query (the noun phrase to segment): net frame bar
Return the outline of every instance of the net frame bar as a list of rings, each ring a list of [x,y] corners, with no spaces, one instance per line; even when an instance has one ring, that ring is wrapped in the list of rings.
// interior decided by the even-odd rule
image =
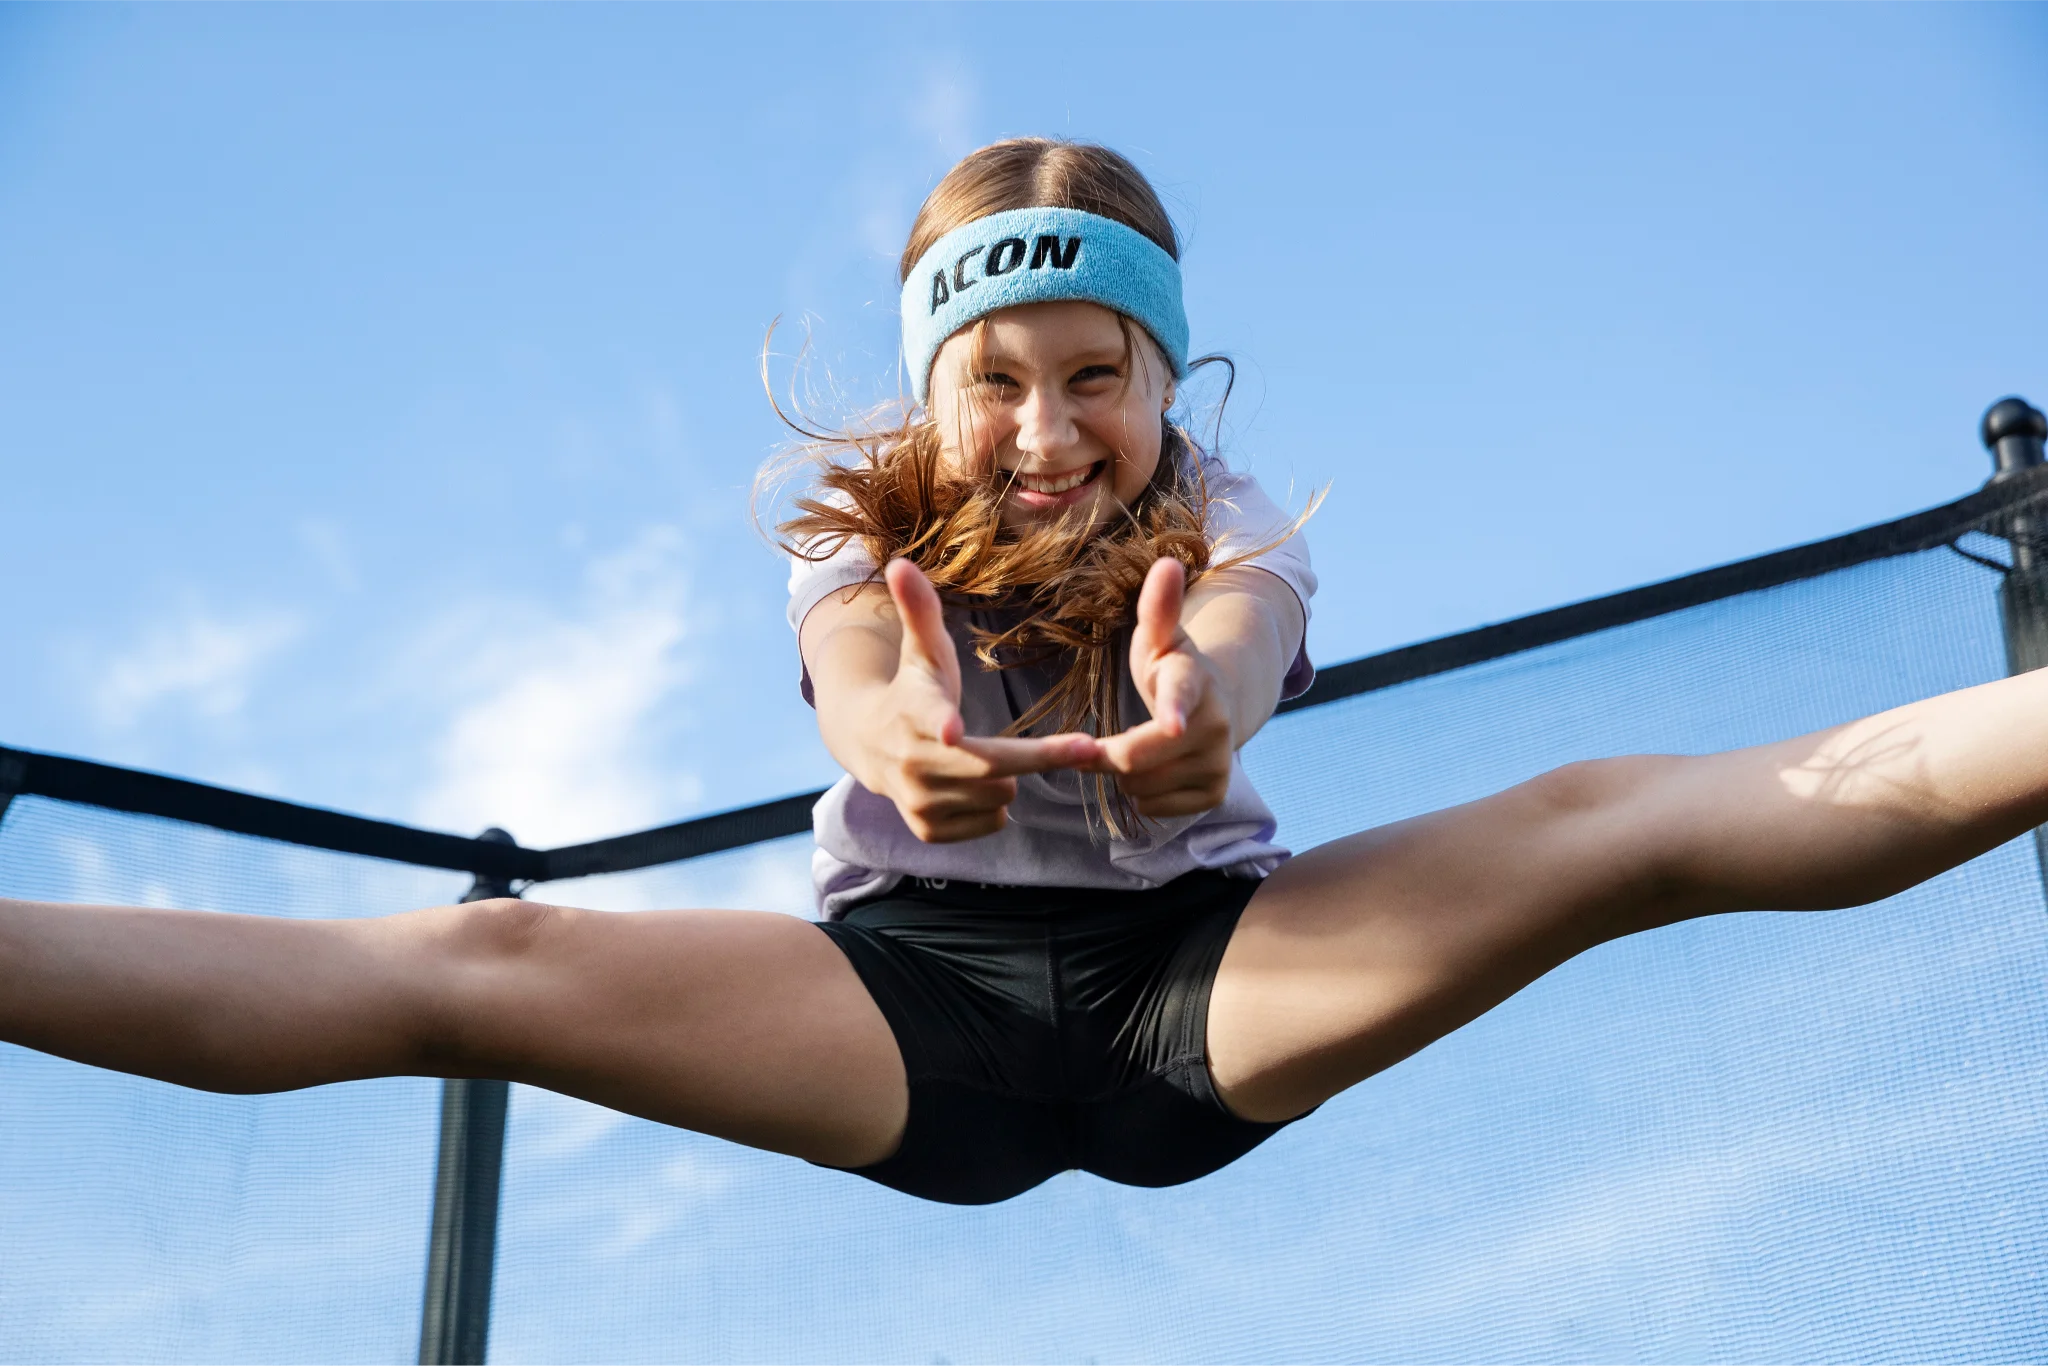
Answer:
[[[0,819],[13,795],[27,795],[192,823],[313,848],[454,871],[505,882],[541,882],[627,871],[681,861],[802,833],[811,827],[811,809],[824,788],[604,839],[547,849],[459,836],[68,756],[0,746]],[[2048,466],[2013,469],[1968,496],[1935,508],[1830,538],[1327,666],[1304,695],[1280,704],[1275,714],[1287,714],[1635,622],[1904,554],[1956,543],[1973,530],[2007,535],[2024,549],[2032,546],[2048,496]],[[2015,564],[2024,569],[2034,556],[2015,554]],[[1991,567],[2010,573],[2013,567],[1986,560]]]

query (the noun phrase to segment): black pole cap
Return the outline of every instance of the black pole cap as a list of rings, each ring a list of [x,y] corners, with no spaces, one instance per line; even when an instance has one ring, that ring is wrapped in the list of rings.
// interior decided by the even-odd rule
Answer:
[[[478,873],[472,885],[462,899],[464,903],[513,896],[510,879]],[[490,827],[477,836],[479,842],[506,845],[517,845],[514,837],[502,828]]]
[[[2023,470],[2041,466],[2044,460],[2044,438],[2048,438],[2048,415],[2017,396],[2001,399],[1987,410],[1981,423],[1981,439],[1992,455],[1996,467],[1992,482],[2010,478]]]

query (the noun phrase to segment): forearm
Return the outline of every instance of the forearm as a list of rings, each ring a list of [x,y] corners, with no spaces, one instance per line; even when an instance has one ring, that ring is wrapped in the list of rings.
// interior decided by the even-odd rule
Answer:
[[[1205,592],[1206,584],[1197,587],[1183,616],[1182,628],[1215,670],[1231,724],[1233,748],[1241,748],[1272,717],[1288,667],[1299,649],[1304,625],[1299,604],[1282,581],[1257,569],[1234,570],[1230,584]]]
[[[900,642],[867,625],[845,625],[822,635],[807,654],[820,735],[836,763],[871,791],[879,791],[873,735],[875,718],[882,713],[884,700],[897,667]]]

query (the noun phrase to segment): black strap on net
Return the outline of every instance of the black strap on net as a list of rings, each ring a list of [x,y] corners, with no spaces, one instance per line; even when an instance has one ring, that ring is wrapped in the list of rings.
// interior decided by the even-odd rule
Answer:
[[[500,881],[545,882],[666,864],[807,831],[817,790],[615,837],[544,850],[426,830],[150,773],[56,755],[0,747],[0,816],[13,796],[26,795],[184,821],[303,846],[461,872]],[[1280,712],[1293,712],[1615,627],[1883,559],[1947,545],[1987,567],[2009,571],[2013,566],[1956,544],[1973,531],[2004,538],[2014,545],[2014,564],[2048,541],[2048,466],[2006,468],[1986,487],[1950,504],[1844,535],[1326,667],[1306,694],[1281,705]]]

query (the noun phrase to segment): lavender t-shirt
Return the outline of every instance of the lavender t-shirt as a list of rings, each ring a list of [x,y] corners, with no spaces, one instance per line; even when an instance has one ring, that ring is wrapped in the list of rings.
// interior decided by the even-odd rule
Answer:
[[[1145,889],[1204,867],[1247,877],[1268,875],[1290,852],[1274,842],[1276,821],[1235,757],[1224,803],[1200,815],[1146,821],[1127,838],[1112,838],[1089,818],[1083,795],[1088,776],[1066,771],[1021,776],[1003,830],[971,841],[947,844],[922,843],[908,829],[891,801],[843,776],[814,807],[813,877],[820,911],[827,919],[911,876],[1000,884]],[[1209,495],[1206,525],[1218,559],[1275,540],[1292,521],[1247,475],[1230,473],[1218,460],[1203,464]],[[986,670],[975,660],[969,641],[975,614],[948,608],[947,623],[959,653],[962,681],[961,711],[967,734],[997,736],[1025,710],[1036,696],[1030,670]],[[788,618],[794,629],[829,592],[852,589],[875,578],[875,564],[857,545],[850,544],[822,562],[793,559]],[[1301,601],[1305,618],[1317,583],[1301,533],[1247,562],[1285,581]],[[1304,644],[1284,676],[1281,698],[1300,695],[1315,677]],[[1148,716],[1125,667],[1122,714],[1133,723]],[[806,701],[813,697],[807,668],[801,682]]]

